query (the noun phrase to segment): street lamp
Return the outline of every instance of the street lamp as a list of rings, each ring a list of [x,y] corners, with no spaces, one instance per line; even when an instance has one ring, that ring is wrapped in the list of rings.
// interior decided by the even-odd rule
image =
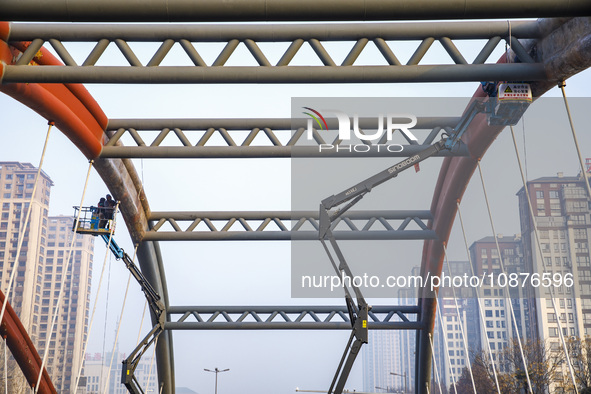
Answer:
[[[393,373],[395,372],[390,372],[391,375],[394,375],[404,377],[404,392],[407,393],[407,379],[406,370],[403,374]]]
[[[221,370],[216,367],[215,370],[204,369],[204,371],[211,372],[215,373],[215,394],[217,394],[217,391],[218,373],[229,371],[229,369],[227,369]]]

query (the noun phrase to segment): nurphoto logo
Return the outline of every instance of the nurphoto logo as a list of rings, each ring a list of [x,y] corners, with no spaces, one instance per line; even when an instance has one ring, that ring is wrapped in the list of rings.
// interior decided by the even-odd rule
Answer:
[[[403,145],[389,143],[392,139],[395,131],[400,131],[407,140],[411,143],[418,143],[416,136],[410,131],[417,123],[417,119],[415,115],[409,114],[388,114],[385,116],[380,113],[377,117],[377,129],[371,131],[360,127],[360,121],[357,113],[353,114],[352,119],[347,113],[337,110],[322,110],[322,112],[309,107],[301,107],[307,111],[302,113],[308,116],[306,137],[309,141],[314,140],[314,129],[324,132],[328,131],[328,126],[325,116],[331,116],[337,119],[338,125],[338,140],[349,144],[319,144],[319,152],[328,151],[340,151],[357,152],[361,153],[370,151],[372,146],[376,147],[378,151],[383,148],[390,152],[400,152],[404,149]],[[353,143],[352,138],[356,138],[360,143]]]

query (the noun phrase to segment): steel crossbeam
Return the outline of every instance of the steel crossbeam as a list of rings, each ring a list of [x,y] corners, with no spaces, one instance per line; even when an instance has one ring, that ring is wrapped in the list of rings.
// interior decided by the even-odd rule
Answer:
[[[167,311],[173,321],[167,322],[164,328],[168,330],[258,330],[274,329],[283,330],[351,330],[351,323],[346,306],[232,306],[228,307],[210,306],[170,306]],[[418,306],[406,306],[374,306],[369,314],[368,329],[422,329],[423,327],[416,317],[419,312]],[[416,315],[411,319],[406,315]]]
[[[529,0],[525,1],[503,0],[470,0],[452,1],[430,0],[400,0],[387,2],[376,0],[359,1],[353,0],[329,1],[305,0],[228,0],[221,2],[217,0],[152,0],[132,1],[110,0],[63,0],[58,2],[43,0],[1,0],[0,5],[0,13],[5,20],[22,21],[89,21],[93,22],[108,21],[118,22],[131,21],[135,22],[150,21],[156,22],[273,21],[403,20],[426,19],[434,20],[453,19],[490,19],[499,18],[558,17],[588,15],[591,10],[591,5],[588,0]]]
[[[346,149],[348,145],[337,138],[329,139],[314,130],[314,139],[307,141],[303,127],[293,131],[294,120],[288,119],[157,119],[150,120],[120,119],[110,120],[107,128],[110,138],[100,154],[100,158],[244,158],[301,157],[360,157],[356,152]],[[417,153],[433,142],[436,137],[456,126],[461,119],[457,117],[441,117],[439,118],[419,118],[413,130],[427,130],[427,134],[422,142],[413,141],[409,144],[399,145],[395,150],[388,150],[382,145],[387,141],[379,141],[370,144],[369,152],[364,152],[363,157],[407,157]],[[463,146],[453,151],[444,151],[440,156],[468,156],[467,148]],[[371,129],[376,127],[376,120],[363,118],[358,120],[362,129]],[[319,146],[325,144],[342,148],[320,151]],[[336,119],[328,119],[329,129],[337,129]],[[126,142],[137,146],[125,146],[119,143],[124,137]]]
[[[355,83],[477,81],[490,80],[544,80],[546,76],[543,65],[535,62],[518,40],[540,38],[541,32],[535,21],[511,23],[501,22],[413,23],[269,25],[191,25],[177,26],[155,25],[51,25],[11,24],[6,42],[31,42],[21,57],[12,64],[5,66],[1,82],[92,83]],[[47,41],[65,66],[27,66],[33,62],[37,63],[39,50]],[[503,40],[509,45],[519,58],[519,62],[498,64],[488,58]],[[417,41],[417,49],[402,63],[393,50],[392,41]],[[158,45],[150,59],[142,62],[130,44],[135,42],[150,42]],[[88,42],[95,43],[86,58],[76,59],[63,43]],[[286,43],[287,48],[277,61],[271,61],[259,43]],[[436,46],[442,47],[448,55],[447,60],[437,64],[425,64],[424,57]],[[214,60],[204,61],[201,43],[221,43],[223,47]],[[460,51],[454,41],[471,41],[482,40],[481,49],[470,56]],[[338,60],[334,49],[327,46],[329,42],[349,43],[351,48],[343,60]],[[293,60],[304,45],[309,46],[317,57],[307,56],[306,65],[294,64]],[[122,65],[105,54],[110,46],[119,51],[128,64]],[[363,56],[363,66],[356,63],[365,50],[373,45],[381,55]],[[168,56],[175,45],[181,48],[173,56]],[[246,52],[237,55],[239,46],[245,46]],[[226,66],[230,59],[239,65]],[[175,64],[162,66],[163,61]]]
[[[153,224],[152,229],[146,232],[143,241],[188,240],[230,241],[247,240],[318,240],[318,211],[270,211],[268,212],[152,212],[149,219]],[[334,234],[337,239],[352,240],[436,239],[436,235],[422,220],[430,220],[432,216],[429,211],[354,211],[345,213],[335,224]],[[186,223],[182,228],[179,223]],[[398,221],[394,226],[393,221]]]

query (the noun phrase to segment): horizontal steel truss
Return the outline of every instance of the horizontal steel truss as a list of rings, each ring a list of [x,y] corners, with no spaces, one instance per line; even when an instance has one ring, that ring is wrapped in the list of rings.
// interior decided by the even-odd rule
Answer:
[[[140,120],[128,119],[110,120],[107,130],[110,138],[100,154],[100,158],[228,158],[315,157],[359,157],[359,153],[351,149],[334,135],[335,140],[326,140],[315,129],[313,141],[308,141],[303,127],[292,132],[292,119],[167,119]],[[415,154],[430,145],[439,134],[457,126],[460,117],[443,117],[441,118],[419,118],[414,130],[430,130],[422,142],[407,139],[408,144],[402,145],[402,150],[395,149],[390,151],[383,146],[386,136],[375,143],[366,142],[370,150],[363,153],[362,157],[405,157]],[[360,128],[367,130],[375,128],[377,124],[376,119],[359,119]],[[452,152],[445,150],[439,156],[459,155],[468,156],[466,147],[462,146]],[[125,136],[132,137],[128,140],[138,146],[124,146],[119,143]],[[324,149],[321,153],[319,147],[321,145],[328,144],[342,149]],[[329,129],[336,129],[336,120],[328,119]]]
[[[273,212],[151,212],[149,219],[153,224],[152,229],[144,234],[144,241],[214,240],[227,241],[250,240],[318,240],[318,211],[275,211]],[[436,239],[436,234],[422,221],[432,219],[430,211],[355,211],[346,213],[334,223],[336,239],[353,240]],[[183,230],[178,222],[187,222]],[[391,221],[399,221],[399,225],[393,226]],[[167,224],[172,231],[165,230]]]
[[[276,329],[317,330],[351,330],[351,323],[346,306],[232,306],[228,307],[210,306],[170,306],[167,311],[173,321],[167,322],[164,328],[168,330],[258,330]],[[422,324],[416,320],[416,316],[419,312],[419,306],[374,306],[369,314],[368,329],[423,329]],[[409,319],[408,315],[415,314],[414,319]],[[177,319],[175,315],[181,315]]]
[[[64,0],[60,1],[34,0],[1,0],[0,5],[0,14],[6,20],[19,21],[90,21],[94,22],[105,21],[129,22],[152,21],[157,22],[272,21],[326,21],[349,20],[472,19],[547,17],[558,17],[588,15],[591,10],[591,4],[586,0],[529,0],[525,1],[505,0],[478,0],[444,1],[439,0],[385,1],[368,0],[366,1],[344,0],[338,2],[311,0],[251,0],[247,1],[233,0],[222,1],[216,0],[200,0],[197,5],[194,1],[180,0],[145,0],[138,2],[115,0]]]
[[[377,23],[264,25],[62,25],[11,24],[8,41],[31,41],[30,46],[14,64],[5,66],[2,82],[95,83],[371,83],[388,82],[429,82],[507,80],[529,81],[546,79],[543,65],[536,63],[518,40],[541,38],[537,22],[502,22],[412,23],[396,24]],[[28,67],[46,41],[50,44],[65,65]],[[485,63],[503,39],[519,57],[519,62],[505,64]],[[421,41],[411,57],[403,66],[387,41]],[[454,40],[487,40],[471,64],[454,44]],[[448,64],[420,65],[423,59],[436,40],[450,56]],[[144,65],[128,43],[133,41],[160,43],[159,48]],[[66,41],[74,42],[87,41],[96,43],[86,58],[78,63],[64,45]],[[194,44],[211,42],[226,43],[217,58],[209,64],[205,62]],[[263,42],[290,43],[278,61],[273,66],[258,44]],[[290,64],[305,43],[311,47],[322,66]],[[110,62],[102,56],[112,42],[127,60],[128,65],[95,66],[99,61]],[[347,56],[338,64],[322,42],[350,42],[352,47]],[[192,66],[175,65],[160,66],[172,48],[178,43]],[[371,40],[382,55],[375,59],[375,64],[359,65],[354,64]],[[246,47],[251,56],[232,56],[241,43]],[[244,66],[226,66],[230,57]]]

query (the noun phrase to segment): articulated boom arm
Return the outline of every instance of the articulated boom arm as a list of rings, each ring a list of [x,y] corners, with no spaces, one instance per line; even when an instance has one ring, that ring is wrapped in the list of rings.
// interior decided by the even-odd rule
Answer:
[[[144,394],[134,374],[134,372],[142,356],[163,331],[166,318],[165,307],[159,295],[134,263],[127,253],[121,248],[117,244],[109,235],[101,234],[101,236],[117,259],[123,261],[130,272],[139,284],[146,297],[149,306],[152,312],[156,317],[157,323],[138,345],[123,362],[121,382],[125,385],[129,392],[133,394]]]
[[[463,134],[476,115],[485,110],[485,104],[474,100],[465,115],[453,131],[448,135],[419,153],[400,162],[335,195],[329,197],[321,201],[319,216],[319,238],[327,254],[332,265],[338,276],[345,275],[350,279],[349,283],[351,290],[343,282],[343,289],[352,327],[352,332],[327,394],[341,394],[353,365],[362,345],[368,342],[368,330],[367,325],[368,315],[371,308],[367,303],[359,288],[353,284],[353,275],[340,249],[332,232],[332,226],[335,220],[353,206],[375,187],[395,177],[401,172],[436,154],[444,149],[451,150],[458,145]],[[326,241],[332,246],[336,259],[331,252]],[[355,294],[357,305],[353,301],[351,291]],[[329,211],[336,207],[334,211]]]

